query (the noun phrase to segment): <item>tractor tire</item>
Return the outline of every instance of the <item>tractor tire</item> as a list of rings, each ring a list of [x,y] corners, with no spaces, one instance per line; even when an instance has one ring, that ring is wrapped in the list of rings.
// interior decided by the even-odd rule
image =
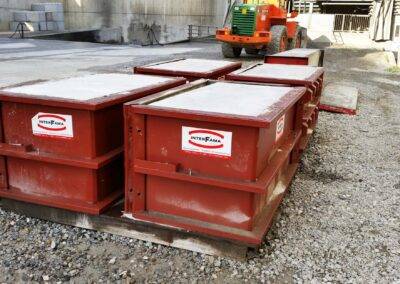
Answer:
[[[300,28],[302,39],[301,44],[301,48],[306,48],[307,46],[308,38],[307,33],[307,29],[302,27]]]
[[[286,26],[280,25],[276,25],[271,27],[270,31],[272,35],[272,40],[267,46],[267,54],[273,54],[281,52],[287,50],[288,43],[287,30]]]
[[[253,48],[245,48],[245,50],[246,54],[251,55],[258,55],[260,51],[259,49]]]
[[[292,38],[288,44],[288,49],[301,48],[302,46],[302,39],[303,41],[302,31],[301,27],[297,26],[295,34],[293,40]]]
[[[223,42],[221,46],[222,50],[222,53],[225,58],[237,58],[241,55],[242,49],[241,47],[235,47],[227,43]]]

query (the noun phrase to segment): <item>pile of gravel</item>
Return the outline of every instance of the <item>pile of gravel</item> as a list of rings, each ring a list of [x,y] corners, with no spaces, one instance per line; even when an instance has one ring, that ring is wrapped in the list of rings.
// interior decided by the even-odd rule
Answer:
[[[400,112],[399,75],[389,74],[382,70],[364,69],[363,51],[346,51],[331,49],[326,56],[328,71],[325,82],[343,82],[360,88],[360,113],[356,117],[321,112],[317,131],[302,160],[301,165],[273,226],[260,250],[250,253],[248,261],[242,262],[205,255],[144,242],[37,220],[0,210],[0,282],[31,281],[43,281],[62,282],[72,280],[87,282],[113,281],[123,279],[127,282],[176,282],[209,281],[238,283],[243,281],[256,282],[387,282],[400,281],[400,147]],[[352,66],[346,63],[351,58]]]

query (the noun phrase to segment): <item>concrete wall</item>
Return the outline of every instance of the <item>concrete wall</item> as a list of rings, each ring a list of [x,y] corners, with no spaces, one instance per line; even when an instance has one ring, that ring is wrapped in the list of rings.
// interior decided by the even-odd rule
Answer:
[[[7,30],[10,15],[14,9],[30,9],[30,4],[38,2],[60,2],[64,3],[66,29],[74,30],[79,29],[92,29],[104,27],[122,27],[123,37],[125,42],[147,43],[155,38],[161,42],[171,42],[181,40],[187,38],[187,26],[190,24],[197,25],[220,26],[222,23],[225,10],[226,0],[221,0],[112,0],[33,0],[0,0],[0,30]]]
[[[347,46],[351,46],[359,48],[381,48],[381,44],[373,42],[369,37],[369,32],[334,32],[334,14],[314,14],[310,13],[308,14],[300,14],[297,18],[301,26],[307,28],[307,36],[310,43],[319,46],[326,46],[334,44],[342,44]]]

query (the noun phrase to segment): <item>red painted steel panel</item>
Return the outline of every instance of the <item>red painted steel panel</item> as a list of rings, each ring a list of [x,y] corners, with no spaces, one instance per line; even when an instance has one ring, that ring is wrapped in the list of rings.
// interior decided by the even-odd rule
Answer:
[[[310,137],[310,132],[314,131],[317,123],[319,106],[322,93],[324,70],[320,67],[313,67],[309,66],[305,67],[302,73],[302,66],[295,66],[279,64],[257,64],[226,75],[226,80],[245,82],[253,82],[269,84],[279,84],[293,86],[303,86],[307,88],[309,96],[304,98],[302,124],[305,125],[302,136],[301,151],[306,147]],[[254,68],[257,68],[262,66],[263,70],[254,75],[252,71],[251,75],[246,74]],[[284,72],[276,73],[282,69],[287,69],[287,73]]]
[[[252,226],[253,204],[253,197],[254,193],[239,191],[231,191],[221,188],[211,186],[195,184],[187,182],[172,180],[155,176],[148,176],[146,187],[146,210],[169,214],[184,217],[189,216],[194,219],[198,220],[246,230],[251,230]],[[222,201],[225,205],[221,206]]]
[[[110,206],[123,195],[123,103],[133,99],[139,98],[182,85],[187,81],[183,78],[168,78],[164,81],[112,95],[86,100],[79,100],[24,94],[16,94],[0,90],[2,139],[0,145],[0,197],[10,198],[55,207],[93,214],[99,214]]]
[[[206,87],[216,83],[212,81],[202,81],[179,88],[172,92],[157,94],[125,105],[125,181],[126,195],[125,212],[134,218],[162,226],[169,226],[252,245],[260,244],[267,230],[297,167],[297,161],[291,158],[300,141],[301,125],[296,120],[303,117],[303,108],[299,107],[306,93],[306,88],[287,88],[286,94],[261,115],[245,116],[235,114],[211,112],[198,112],[196,116],[188,109],[153,106],[151,103]],[[231,133],[232,140],[230,157],[218,151],[205,154],[186,152],[186,126],[193,130],[189,141],[199,141],[196,135],[206,132],[207,139],[214,139],[212,135]],[[226,141],[215,139],[216,147],[222,147]],[[246,93],[242,93],[241,103],[246,104]],[[228,83],[234,86],[248,84],[238,83]],[[269,92],[278,88],[268,87]]]

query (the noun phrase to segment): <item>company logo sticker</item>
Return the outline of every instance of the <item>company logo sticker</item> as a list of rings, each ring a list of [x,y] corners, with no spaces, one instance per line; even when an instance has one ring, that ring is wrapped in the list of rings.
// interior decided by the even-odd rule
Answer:
[[[281,137],[283,135],[285,124],[285,115],[284,115],[277,121],[276,130],[276,141],[278,141]]]
[[[188,127],[182,127],[182,150],[188,152],[196,153],[220,157],[231,157],[232,139],[232,132],[221,131],[217,130],[204,129]]]
[[[73,138],[73,131],[72,116],[70,115],[55,114],[47,113],[37,113],[32,119],[32,127],[33,135],[38,136],[55,137],[68,139]]]

